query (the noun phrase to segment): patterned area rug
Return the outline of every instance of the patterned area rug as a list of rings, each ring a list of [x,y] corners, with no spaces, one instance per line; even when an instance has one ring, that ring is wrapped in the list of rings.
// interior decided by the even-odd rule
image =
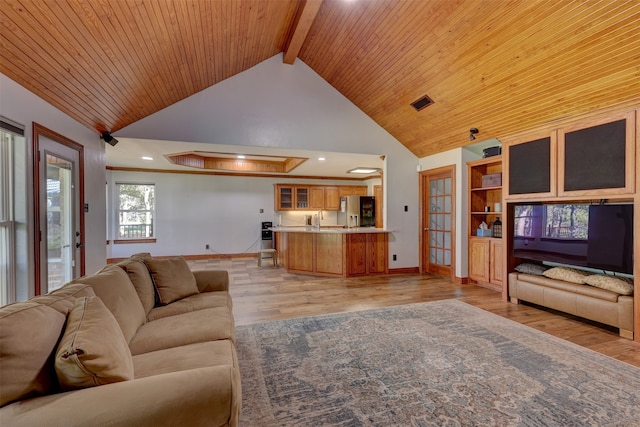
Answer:
[[[237,347],[242,378],[243,400],[242,426],[578,426],[640,426],[640,369],[455,300],[446,300],[365,311],[285,320],[237,327]]]

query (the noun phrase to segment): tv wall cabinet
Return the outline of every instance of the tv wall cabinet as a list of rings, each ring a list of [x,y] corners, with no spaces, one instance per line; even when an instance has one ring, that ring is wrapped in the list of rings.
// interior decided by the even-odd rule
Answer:
[[[538,199],[553,200],[585,198],[602,199],[612,197],[633,196],[635,192],[635,111],[603,116],[569,124],[552,130],[547,129],[505,142],[505,164],[506,200],[531,200]]]
[[[640,129],[640,108],[636,107],[635,111],[622,110],[611,107],[603,111],[594,111],[578,116],[564,118],[518,134],[500,138],[503,144],[504,171],[503,176],[503,274],[503,300],[509,300],[509,293],[506,279],[519,263],[526,261],[513,256],[513,237],[514,205],[525,202],[556,203],[634,203],[634,236],[640,236]],[[634,267],[635,289],[633,297],[634,323],[634,341],[640,343],[640,264],[637,260],[640,255],[640,240],[636,237],[634,241],[635,262]]]

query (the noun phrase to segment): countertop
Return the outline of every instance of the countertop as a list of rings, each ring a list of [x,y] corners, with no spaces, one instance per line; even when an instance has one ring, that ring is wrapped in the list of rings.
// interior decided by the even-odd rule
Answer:
[[[366,233],[388,233],[392,231],[383,228],[365,227],[343,228],[336,226],[321,226],[319,229],[311,226],[276,226],[269,229],[275,232],[285,232],[308,233],[320,233],[343,234]]]

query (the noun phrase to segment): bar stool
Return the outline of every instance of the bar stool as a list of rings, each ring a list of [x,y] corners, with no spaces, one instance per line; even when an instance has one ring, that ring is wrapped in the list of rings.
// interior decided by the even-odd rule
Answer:
[[[259,250],[258,259],[258,266],[261,267],[262,265],[263,254],[269,254],[272,259],[273,263],[273,266],[277,266],[277,253],[276,249],[270,248],[264,248]]]

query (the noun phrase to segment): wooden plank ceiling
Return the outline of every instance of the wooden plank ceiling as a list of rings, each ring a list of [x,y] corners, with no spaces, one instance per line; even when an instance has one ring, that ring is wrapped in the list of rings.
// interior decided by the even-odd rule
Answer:
[[[114,132],[142,118],[255,65],[284,50],[286,59],[296,55],[419,157],[468,144],[469,127],[479,128],[478,140],[508,135],[543,123],[613,105],[632,106],[640,104],[640,2],[636,0],[571,1],[567,0],[323,0],[309,0],[308,4],[294,0],[116,0],[1,0],[0,71],[91,129]],[[427,94],[435,103],[418,112],[409,105]]]

